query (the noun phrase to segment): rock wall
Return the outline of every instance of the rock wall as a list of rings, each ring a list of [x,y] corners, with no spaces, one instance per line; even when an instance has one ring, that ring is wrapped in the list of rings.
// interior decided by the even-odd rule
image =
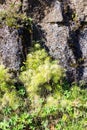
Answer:
[[[79,82],[83,81],[87,82],[87,65],[86,67],[87,61],[87,1],[85,0],[52,0],[44,1],[44,3],[42,4],[40,0],[38,0],[38,5],[36,6],[31,5],[32,9],[32,13],[29,13],[30,16],[37,22],[36,27],[35,29],[34,27],[34,33],[36,29],[36,33],[34,35],[36,41],[37,40],[42,41],[43,45],[44,46],[48,48],[50,55],[54,58],[59,60],[61,65],[66,68],[66,72],[68,79],[70,82],[74,81]],[[40,8],[39,4],[43,5],[43,11],[42,10],[41,11],[42,7]],[[34,11],[37,6],[36,15],[36,16]],[[41,14],[43,14],[43,16],[41,19]],[[35,17],[37,16],[38,14],[38,17]],[[36,34],[37,37],[35,37]],[[38,36],[37,34],[38,31]],[[45,7],[44,5],[45,3]]]
[[[66,69],[67,79],[71,82],[75,81],[79,83],[79,82],[83,81],[87,83],[87,0],[38,0],[21,0],[22,4],[21,9],[22,12],[27,14],[28,16],[32,18],[34,22],[33,27],[33,40],[38,41],[48,50],[50,55],[54,58],[58,60],[59,60],[60,64]],[[6,31],[3,36],[4,42],[7,36],[8,38],[8,40],[3,45],[3,40],[0,40],[0,54],[1,60],[4,64],[4,60],[6,65],[7,66],[14,69],[14,68],[19,69],[22,62],[20,54],[21,55],[23,60],[23,54],[24,50],[22,46],[23,44],[20,37],[19,36],[19,41],[17,38],[18,34],[15,29],[11,34],[9,33],[8,37],[6,33]],[[3,29],[0,29],[0,32],[3,32],[4,27]],[[10,56],[14,57],[13,60]],[[9,59],[9,62],[5,61]],[[11,47],[14,46],[14,49]],[[18,64],[17,60],[18,61],[20,62]],[[2,37],[0,34],[0,38]],[[26,47],[26,43],[25,41],[25,45]],[[14,50],[16,50],[15,52],[14,54]],[[16,37],[15,35],[16,32]],[[8,48],[9,45],[9,50]],[[6,51],[1,51],[4,50]]]

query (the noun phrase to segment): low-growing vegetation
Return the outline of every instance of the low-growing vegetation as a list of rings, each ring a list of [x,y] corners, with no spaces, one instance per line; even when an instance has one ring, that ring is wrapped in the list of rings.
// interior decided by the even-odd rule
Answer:
[[[16,80],[15,78],[13,81],[11,74],[10,74],[8,69],[6,69],[2,64],[0,67],[0,130],[71,130],[86,130],[87,128],[87,89],[82,89],[75,84],[71,84],[73,85],[71,87],[67,82],[65,78],[65,71],[60,65],[59,66],[57,61],[52,59],[47,53],[44,49],[41,48],[39,44],[35,44],[30,50],[30,52],[27,57],[27,59],[23,66],[21,67],[21,71],[19,77],[19,85],[15,84]]]
[[[20,8],[21,4],[17,4],[12,2],[10,3],[9,4],[6,8],[5,6],[3,10],[0,10],[0,27],[4,26],[2,25],[7,25],[9,27],[18,29],[18,28],[26,26],[29,27],[31,27],[32,20],[29,16],[28,18],[27,15],[23,13],[20,12],[22,11],[17,10]]]

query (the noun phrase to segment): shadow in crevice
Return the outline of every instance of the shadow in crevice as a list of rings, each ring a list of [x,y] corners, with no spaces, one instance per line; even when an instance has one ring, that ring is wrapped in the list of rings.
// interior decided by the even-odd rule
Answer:
[[[82,76],[83,76],[84,71],[83,62],[84,64],[83,56],[81,48],[79,41],[80,29],[80,27],[77,28],[76,22],[75,24],[72,17],[72,16],[75,12],[75,10],[72,10],[69,5],[69,1],[68,0],[64,1],[66,0],[62,0],[62,8],[61,6],[62,10],[62,13],[64,21],[64,25],[67,26],[68,26],[69,32],[69,37],[67,41],[68,45],[69,48],[71,49],[74,56],[75,61],[76,63],[75,68],[74,68],[76,72],[75,73],[74,79],[78,84],[79,82],[80,81]],[[72,72],[68,72],[67,75],[70,79],[70,75],[72,75]],[[74,27],[73,29],[72,25],[76,28],[78,29],[74,30]],[[67,60],[67,64],[70,66],[68,62]]]
[[[20,48],[21,52],[21,64],[20,68],[23,64],[23,62],[25,62],[27,55],[29,51],[30,46],[31,47],[32,43],[31,39],[32,41],[31,37],[32,37],[31,33],[30,33],[28,28],[31,28],[29,27],[22,27],[18,29],[18,34],[20,39],[21,37],[21,41],[22,45],[20,46],[21,50]]]
[[[35,23],[34,25],[33,23],[33,40],[40,43],[40,45],[44,48],[45,48],[46,51],[49,52],[49,48],[45,45],[46,40],[47,41],[46,37],[46,33],[45,30],[43,30],[41,26]]]
[[[83,62],[84,64],[83,56],[80,44],[79,43],[79,38],[80,30],[79,29],[75,31],[71,30],[73,31],[69,31],[69,35],[68,44],[69,48],[72,50],[76,63],[76,68],[75,66],[76,72],[76,77],[75,78],[77,79],[74,79],[78,82],[77,83],[81,80],[82,75],[83,76],[84,71]]]
[[[28,0],[28,4],[29,3],[27,12],[28,16],[29,16],[35,20],[36,21],[40,21],[44,18],[45,14],[45,11],[46,9],[51,7],[53,2],[56,0]]]

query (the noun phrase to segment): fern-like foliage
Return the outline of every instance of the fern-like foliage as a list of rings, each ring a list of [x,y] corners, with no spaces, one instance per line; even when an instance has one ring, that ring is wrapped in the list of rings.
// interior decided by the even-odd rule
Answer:
[[[44,95],[46,96],[47,93],[44,93],[44,91],[49,91],[49,93],[53,92],[57,89],[57,85],[55,84],[60,84],[60,82],[64,76],[64,71],[60,65],[58,65],[58,61],[54,60],[51,59],[45,50],[46,49],[41,49],[39,44],[36,44],[33,51],[32,52],[28,54],[27,59],[25,63],[25,70],[21,72],[20,78],[21,80],[24,84],[26,88],[28,94],[33,96],[35,95],[31,95],[37,93],[37,94],[41,94],[42,90],[43,92],[42,97]]]

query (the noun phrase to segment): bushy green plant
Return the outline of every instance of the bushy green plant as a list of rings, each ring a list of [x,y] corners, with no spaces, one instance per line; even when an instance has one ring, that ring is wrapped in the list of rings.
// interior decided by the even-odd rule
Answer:
[[[40,48],[39,44],[36,44],[35,47],[36,50],[35,50],[28,54],[27,59],[25,65],[25,70],[23,71],[22,72],[20,76],[21,81],[23,82],[29,95],[33,94],[34,93],[39,93],[40,96],[42,90],[44,91],[46,90],[50,92],[52,91],[56,91],[57,87],[58,87],[57,84],[59,85],[60,84],[60,80],[62,79],[64,75],[64,71],[61,66],[60,67],[57,63],[57,61],[52,61],[52,59],[50,58],[45,50]],[[44,92],[42,95],[45,94]]]
[[[68,130],[72,129],[77,130],[86,130],[87,128],[87,89],[82,89],[75,84],[73,84],[71,88],[65,79],[65,73],[62,67],[58,65],[58,62],[54,60],[50,57],[49,56],[45,50],[41,48],[39,44],[35,44],[35,46],[34,47],[30,49],[30,53],[28,54],[27,59],[22,68],[19,77],[19,79],[22,85],[16,87],[14,84],[14,80],[12,80],[11,75],[7,69],[2,65],[0,67],[0,130],[24,130],[22,129],[29,130],[49,130],[53,129],[58,130]]]

